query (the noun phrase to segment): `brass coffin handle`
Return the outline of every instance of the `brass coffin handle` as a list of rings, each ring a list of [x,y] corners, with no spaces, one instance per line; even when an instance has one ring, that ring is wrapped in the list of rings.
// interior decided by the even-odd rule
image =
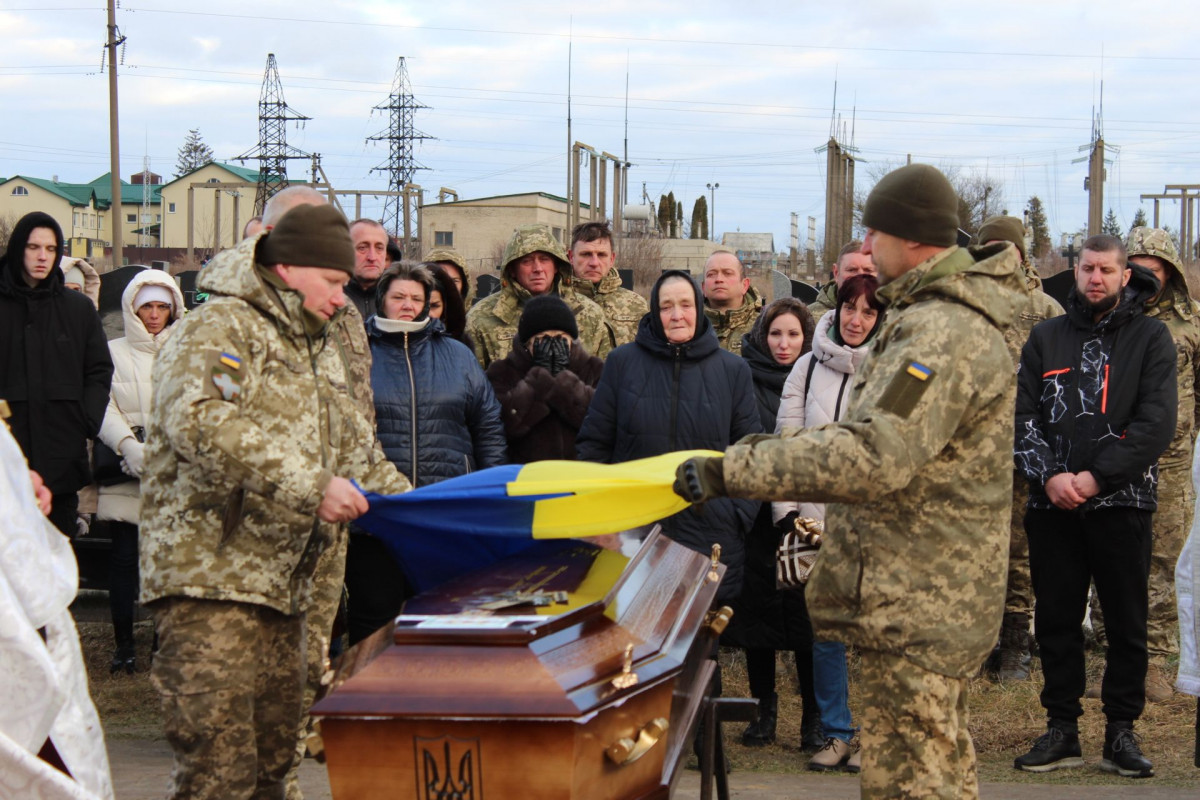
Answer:
[[[607,757],[618,766],[622,766],[634,763],[647,753],[660,741],[664,739],[665,734],[669,727],[669,721],[664,718],[655,718],[646,724],[638,733],[636,741],[629,738],[621,738],[607,748],[606,753]]]
[[[733,610],[727,606],[722,606],[720,609],[709,611],[706,615],[705,623],[717,637],[721,635],[728,625],[733,615]]]

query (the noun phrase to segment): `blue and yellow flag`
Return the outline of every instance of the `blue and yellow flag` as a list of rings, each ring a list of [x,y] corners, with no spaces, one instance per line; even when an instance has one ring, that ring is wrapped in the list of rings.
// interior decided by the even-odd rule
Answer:
[[[659,521],[688,507],[688,503],[672,491],[677,466],[690,457],[722,455],[713,451],[683,451],[612,465],[573,461],[546,461],[487,469],[390,497],[365,492],[370,509],[355,524],[385,541],[418,591],[430,588],[461,574],[530,548],[536,540],[585,537],[614,533]]]

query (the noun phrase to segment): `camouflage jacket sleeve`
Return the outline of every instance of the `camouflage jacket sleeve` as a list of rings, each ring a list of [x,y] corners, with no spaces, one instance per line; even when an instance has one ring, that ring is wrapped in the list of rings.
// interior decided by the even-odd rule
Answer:
[[[470,341],[472,350],[482,369],[486,370],[489,365],[489,361],[486,350],[484,333],[477,323],[477,317],[472,314],[468,314],[465,327],[465,332]]]
[[[803,430],[785,428],[780,436],[751,445],[738,443],[725,451],[724,474],[730,495],[765,500],[807,500],[825,502],[871,502],[906,487],[926,464],[943,452],[959,430],[993,403],[1011,402],[1011,376],[1006,372],[975,365],[1012,363],[999,332],[975,312],[955,304],[940,303],[907,312],[905,322],[890,325],[875,346],[853,388],[853,401],[842,422]],[[983,448],[1011,447],[1011,432],[1006,426],[1002,443],[995,436],[981,437],[975,446]]]
[[[194,325],[173,335],[156,361],[153,402],[161,415],[163,429],[172,449],[182,458],[227,483],[231,482],[303,513],[315,513],[332,473],[316,461],[303,458],[288,439],[269,434],[240,409],[240,396],[229,401],[213,390],[212,367],[223,354],[240,362],[241,395],[255,394],[265,378],[266,351],[234,312],[222,315],[212,314],[203,325]]]

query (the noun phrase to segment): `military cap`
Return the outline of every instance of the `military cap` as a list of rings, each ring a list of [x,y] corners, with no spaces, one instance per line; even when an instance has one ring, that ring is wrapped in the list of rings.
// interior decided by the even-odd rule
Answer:
[[[977,239],[980,244],[985,244],[991,241],[1004,241],[1014,243],[1020,252],[1022,259],[1026,258],[1026,248],[1025,229],[1023,221],[1015,217],[997,215],[987,219],[980,228],[977,234]]]
[[[518,226],[504,250],[502,261],[505,271],[515,261],[536,251],[543,251],[553,257],[558,263],[560,270],[570,268],[566,253],[561,244],[553,235],[548,225],[538,223]]]
[[[434,248],[427,252],[423,261],[436,263],[445,262],[455,264],[465,275],[467,271],[467,267],[465,259],[455,250],[451,248]]]
[[[1126,245],[1127,255],[1131,257],[1140,255],[1153,256],[1161,259],[1172,266],[1179,274],[1183,274],[1182,264],[1175,246],[1168,232],[1162,229],[1138,226],[1130,231]]]
[[[864,226],[907,240],[935,246],[949,247],[957,243],[959,197],[946,177],[933,166],[925,164],[911,164],[890,172],[879,181],[869,194],[863,211],[862,222]]]

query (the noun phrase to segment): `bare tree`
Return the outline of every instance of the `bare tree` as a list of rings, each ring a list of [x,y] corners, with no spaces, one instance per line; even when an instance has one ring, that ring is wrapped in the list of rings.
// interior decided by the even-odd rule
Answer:
[[[615,240],[617,255],[616,263],[620,269],[632,269],[634,278],[634,290],[646,297],[653,284],[661,274],[663,259],[663,243],[660,238],[648,237],[623,237]]]

